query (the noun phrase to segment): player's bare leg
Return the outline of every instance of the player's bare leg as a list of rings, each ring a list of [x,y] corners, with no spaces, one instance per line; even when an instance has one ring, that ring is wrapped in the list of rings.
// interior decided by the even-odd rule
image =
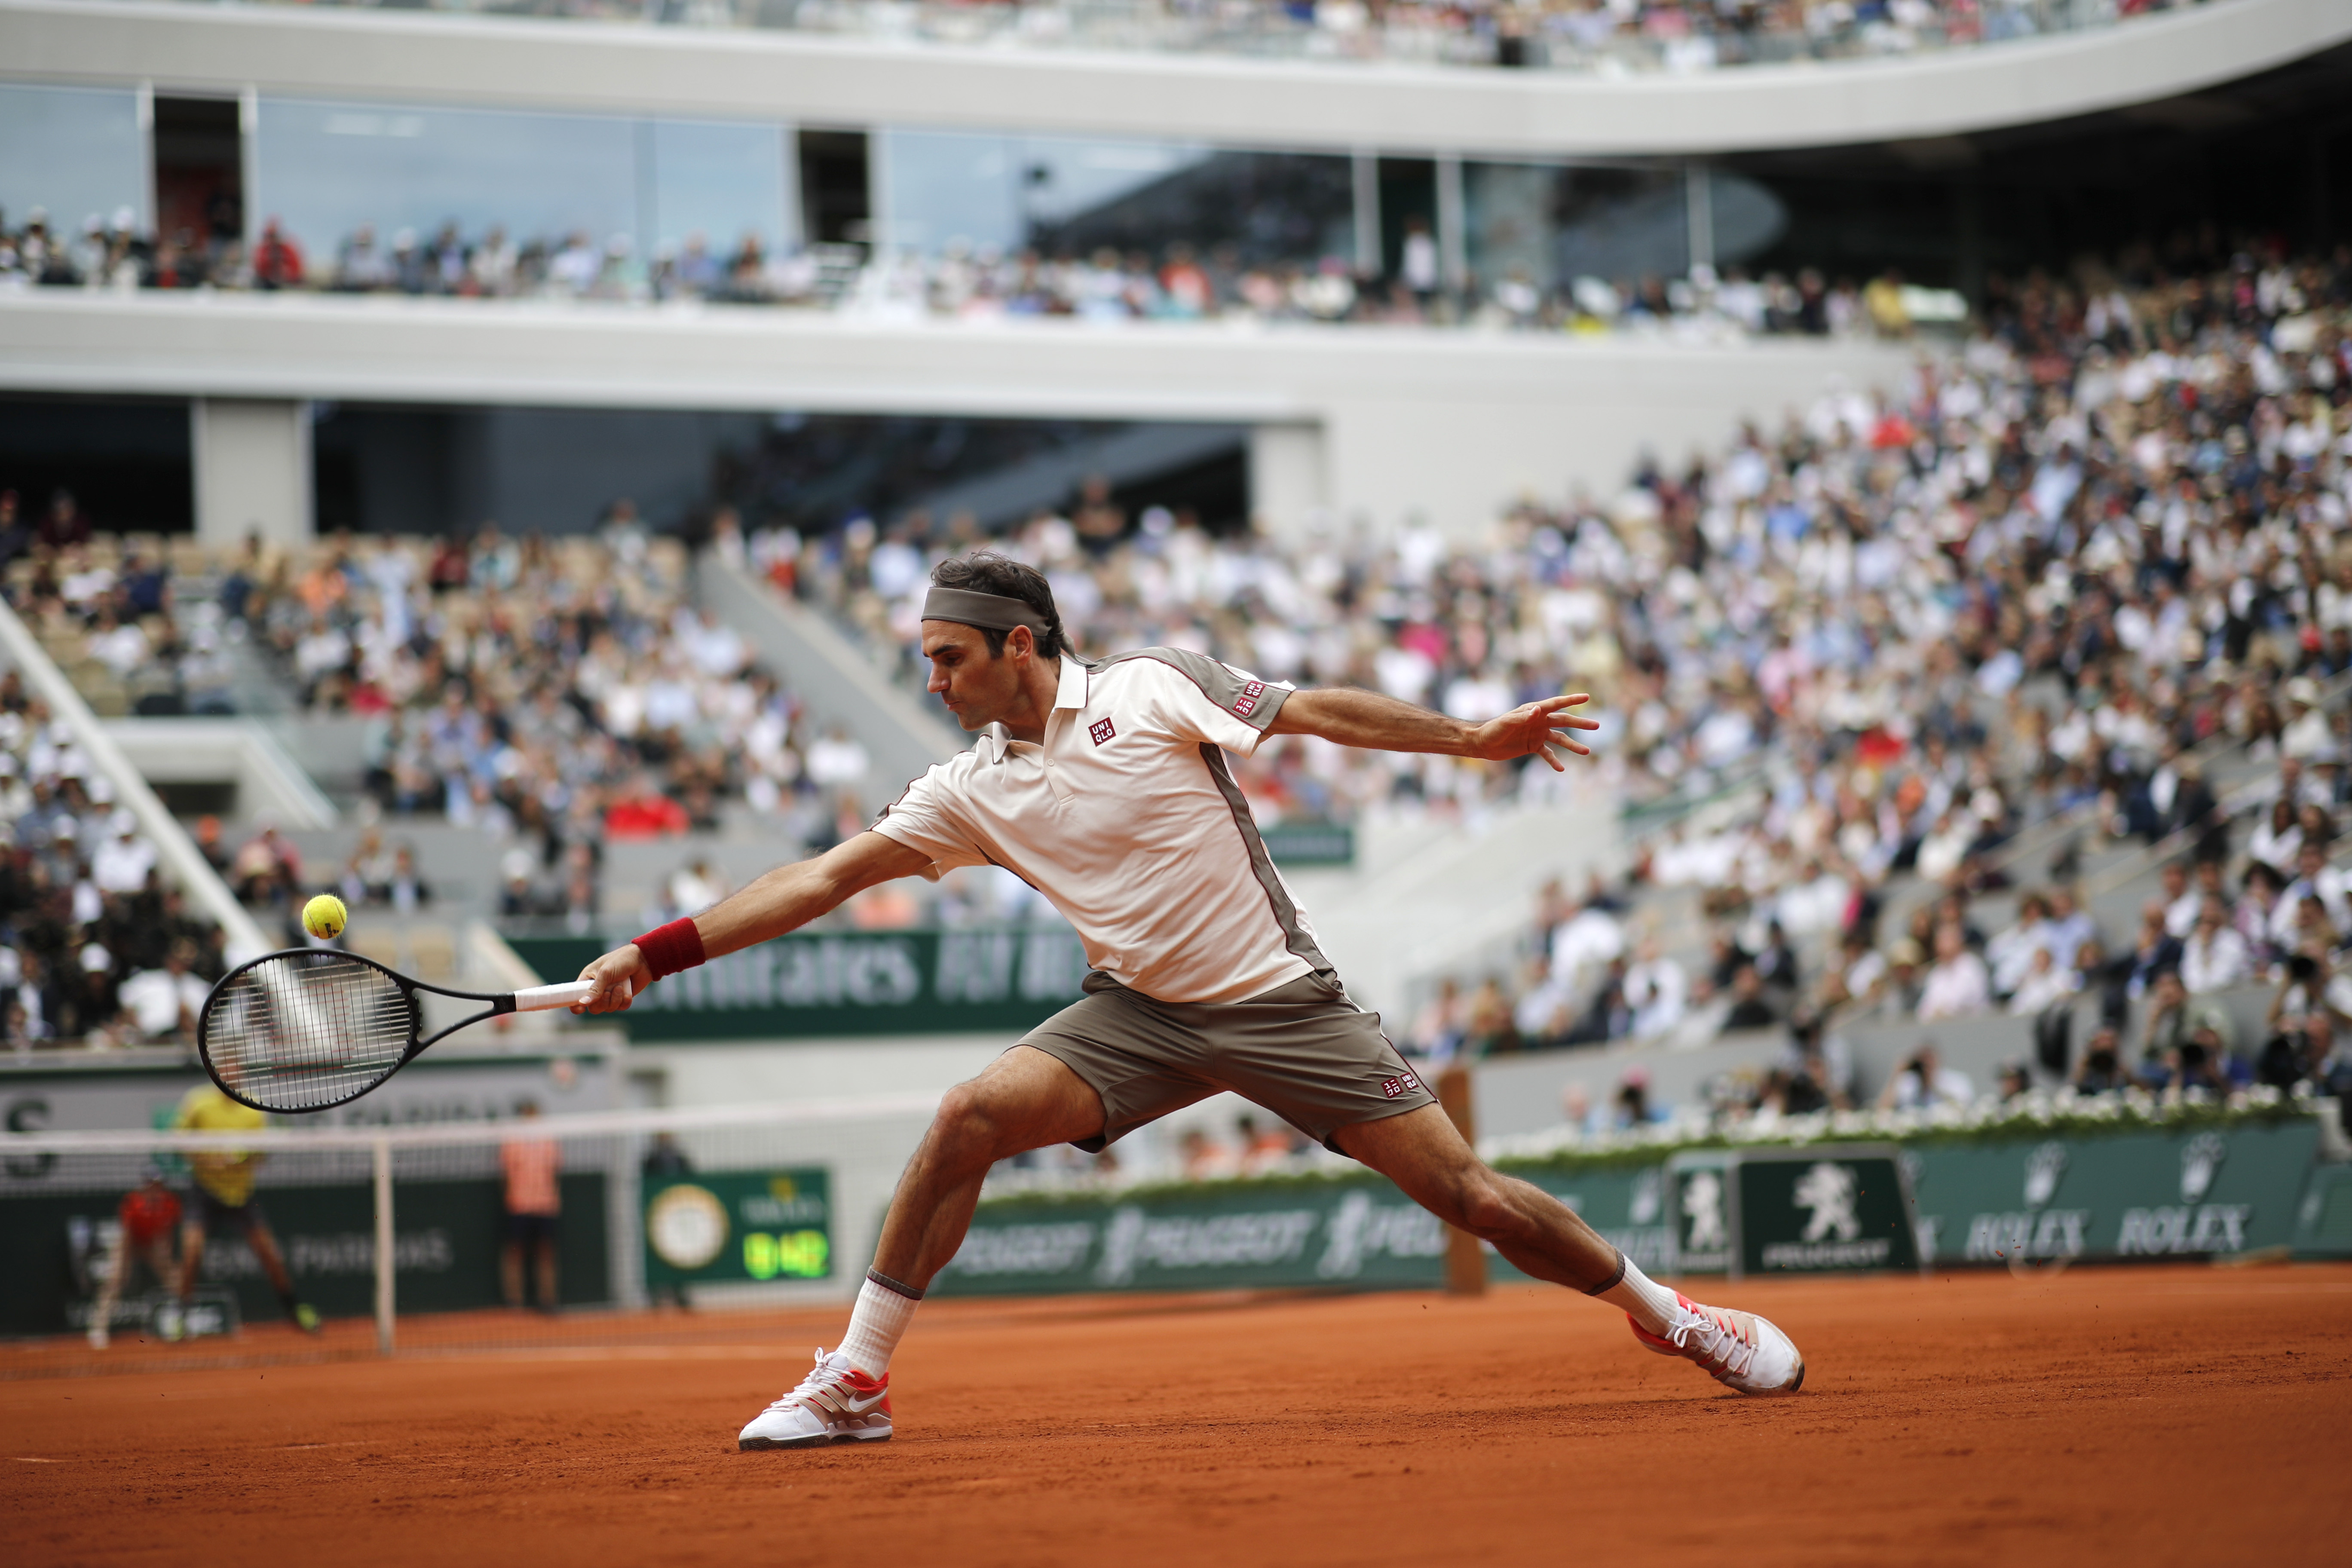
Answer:
[[[1802,1359],[1786,1334],[1756,1314],[1699,1305],[1654,1282],[1559,1200],[1523,1181],[1496,1172],[1479,1160],[1439,1107],[1430,1105],[1404,1114],[1340,1128],[1334,1138],[1348,1154],[1381,1173],[1447,1224],[1491,1243],[1503,1257],[1524,1272],[1603,1300],[1624,1310],[1639,1339],[1649,1348],[1691,1360],[1728,1386],[1750,1394],[1795,1393],[1805,1376]]]
[[[950,1091],[897,1186],[874,1259],[841,1346],[830,1353],[819,1349],[814,1368],[803,1381],[747,1426],[738,1437],[740,1449],[810,1447],[837,1442],[886,1440],[892,1430],[887,1392],[887,1364],[928,1285],[961,1247],[990,1167],[1014,1153],[1097,1135],[1106,1116],[1098,1094],[1059,1059],[1030,1047],[1017,1047],[999,1057],[980,1077]]]
[[[1028,1151],[1096,1136],[1103,1130],[1105,1113],[1100,1099],[1069,1067],[1049,1054],[1024,1045],[1003,1053],[979,1077],[950,1091],[900,1179],[877,1248],[873,1268],[879,1272],[923,1289],[961,1246],[988,1171],[1000,1160]]]
[[[291,1321],[305,1332],[315,1334],[320,1331],[320,1319],[316,1310],[299,1300],[293,1289],[290,1275],[275,1237],[266,1224],[256,1222],[247,1233],[247,1240]],[[207,1237],[201,1222],[185,1226],[183,1230],[183,1257],[175,1292],[184,1313],[193,1296]]]

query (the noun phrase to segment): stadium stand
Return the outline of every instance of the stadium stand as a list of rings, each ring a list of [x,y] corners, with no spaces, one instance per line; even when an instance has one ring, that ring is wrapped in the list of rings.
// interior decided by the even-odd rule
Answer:
[[[1664,0],[1631,0],[1502,7],[1425,3],[1366,5],[1358,0],[1211,5],[1139,0],[1085,5],[885,5],[866,0],[607,0],[556,6],[541,0],[487,0],[447,9],[490,16],[527,16],[710,28],[761,27],[829,36],[1017,48],[1138,49],[1313,60],[1454,65],[1598,72],[1670,71],[1682,74],[1745,65],[1892,56],[2098,27],[2170,8],[2166,0],[2126,0],[2122,5],[2090,5],[2064,0],[2002,0],[1985,5],[1924,0],[1864,5],[1693,6]]]
[[[1750,335],[1910,335],[1917,325],[1957,326],[1967,308],[1956,292],[1907,285],[1892,273],[1862,285],[1808,268],[1790,275],[1701,264],[1685,278],[1578,276],[1546,289],[1514,272],[1456,288],[1363,279],[1339,257],[1246,256],[1238,246],[1166,245],[1158,253],[1098,247],[1084,254],[950,245],[867,262],[860,247],[820,244],[772,257],[751,235],[719,255],[700,234],[646,259],[625,234],[601,241],[583,232],[514,239],[500,226],[467,237],[452,225],[432,234],[361,226],[328,256],[306,258],[297,239],[267,222],[250,252],[235,238],[158,240],[124,209],[104,224],[93,216],[79,237],[54,233],[47,212],[35,207],[14,230],[0,225],[0,291],[44,287],[123,290],[197,289],[644,303],[678,300],[832,310],[856,317],[991,320],[1066,317],[1098,321],[1323,321],[1666,335],[1687,341],[1736,341]]]
[[[2329,846],[2352,779],[2343,678],[2352,668],[2352,569],[2336,545],[2345,520],[2347,260],[2246,251],[2180,270],[2142,253],[2067,280],[2035,277],[1995,294],[1980,335],[1898,397],[1836,396],[1682,473],[1651,468],[1608,502],[1518,509],[1475,549],[1410,530],[1382,547],[1330,537],[1290,553],[1253,534],[1217,538],[1163,510],[1131,523],[1098,494],[993,542],[1047,571],[1081,647],[1095,653],[1154,642],[1193,647],[1275,678],[1362,683],[1470,717],[1573,686],[1602,696],[1604,766],[1633,802],[1717,802],[1711,822],[1669,826],[1639,847],[1625,887],[1549,899],[1521,973],[1450,977],[1414,1022],[1415,1044],[1440,1057],[1766,1029],[1811,1044],[1781,1068],[1707,1087],[1739,1109],[1852,1094],[1851,1064],[1822,1083],[1824,1030],[1870,1018],[1949,1022],[2005,1012],[2004,1057],[2083,1005],[2087,1048],[2042,1069],[2153,1088],[2302,1081],[2344,1071],[2314,999],[2336,984],[2347,912]],[[928,562],[976,542],[969,520],[909,518],[817,539],[755,531],[745,554],[782,589],[827,607],[917,673],[909,640]],[[1252,758],[1243,777],[1262,821],[1349,821],[1370,807],[1478,813],[1549,784],[1546,772],[1347,753],[1290,742]],[[2220,992],[2238,996],[2205,1064],[2178,1038]],[[2163,936],[2134,946],[2138,905],[2164,878]],[[1900,1095],[1919,1072],[1880,1072],[1869,1090]],[[2189,995],[2151,1004],[2168,970]],[[1667,933],[1712,930],[1704,948]]]

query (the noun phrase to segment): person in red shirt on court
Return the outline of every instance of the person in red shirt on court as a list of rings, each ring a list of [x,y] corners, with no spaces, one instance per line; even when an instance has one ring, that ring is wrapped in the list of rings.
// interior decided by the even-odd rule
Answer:
[[[107,1349],[112,1319],[124,1282],[136,1264],[144,1261],[159,1287],[174,1288],[180,1273],[172,1241],[182,1215],[181,1200],[165,1183],[161,1171],[150,1167],[141,1186],[125,1195],[118,1207],[121,1237],[93,1307],[88,1331],[88,1341],[93,1349]]]

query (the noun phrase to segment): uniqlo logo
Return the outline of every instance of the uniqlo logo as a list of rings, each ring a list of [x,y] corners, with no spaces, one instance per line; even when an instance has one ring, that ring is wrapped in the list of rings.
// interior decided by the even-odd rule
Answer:
[[[1090,725],[1089,732],[1094,743],[1099,746],[1114,737],[1116,731],[1112,721],[1107,718]]]
[[[1240,698],[1234,706],[1233,710],[1239,717],[1246,718],[1251,715],[1265,689],[1265,682],[1253,680],[1246,684]]]
[[[1392,1077],[1384,1080],[1382,1086],[1384,1097],[1390,1100],[1400,1098],[1406,1092],[1409,1085],[1412,1083],[1412,1076],[1409,1074],[1402,1077]]]

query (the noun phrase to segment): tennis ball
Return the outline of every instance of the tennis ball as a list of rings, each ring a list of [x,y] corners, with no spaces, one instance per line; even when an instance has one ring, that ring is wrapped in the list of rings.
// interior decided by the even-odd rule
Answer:
[[[302,926],[311,936],[323,940],[331,940],[340,935],[347,925],[348,916],[346,908],[340,899],[331,894],[320,894],[308,901],[302,914]]]

